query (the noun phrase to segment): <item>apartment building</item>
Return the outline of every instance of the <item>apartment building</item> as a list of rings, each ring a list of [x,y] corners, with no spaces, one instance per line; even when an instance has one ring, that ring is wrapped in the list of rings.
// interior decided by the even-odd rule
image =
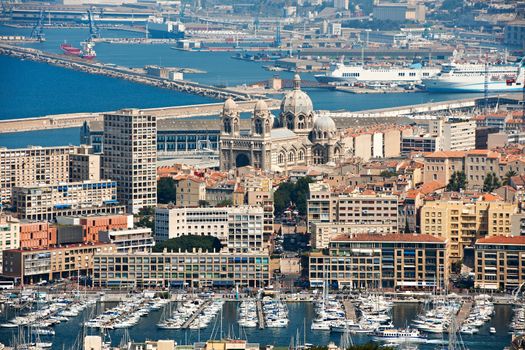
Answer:
[[[485,177],[488,173],[495,173],[501,180],[511,170],[519,174],[525,172],[525,162],[523,158],[514,156],[505,158],[497,152],[486,150],[472,150],[468,151],[440,151],[431,153],[424,156],[424,182],[436,181],[446,187],[454,171],[464,171],[468,181],[466,189],[482,190]]]
[[[109,114],[104,114],[103,152],[103,170],[104,178],[118,182],[117,198],[120,203],[126,206],[128,213],[137,213],[142,207],[155,206],[157,202],[156,162],[157,158],[157,125],[155,116],[148,115],[141,111],[133,109],[128,109]]]
[[[20,248],[25,249],[42,249],[57,244],[57,228],[49,223],[41,221],[40,222],[32,221],[22,221],[20,224]]]
[[[443,238],[448,240],[448,256],[452,263],[463,259],[465,247],[473,247],[476,240],[486,236],[504,236],[511,235],[511,218],[514,213],[517,213],[517,208],[515,204],[496,201],[480,201],[468,202],[457,200],[453,201],[440,200],[426,202],[421,209],[421,233]]]
[[[42,147],[31,146],[33,147],[14,149],[9,149],[0,147],[0,202],[5,203],[11,201],[11,196],[12,188],[18,186],[27,186],[41,183],[52,184],[69,181],[69,155],[75,153],[76,146]]]
[[[95,257],[95,264],[93,278],[94,286],[99,287],[159,288],[166,287],[222,287],[231,288],[236,286],[260,288],[268,285],[271,277],[269,265],[269,256],[261,253],[239,254],[228,252],[208,252],[195,250],[191,252],[173,252],[151,253],[145,252],[123,253],[98,253]]]
[[[102,180],[100,181],[91,181],[75,182],[56,184],[44,184],[20,187],[14,187],[12,193],[13,198],[12,203],[17,212],[22,219],[41,221],[49,221],[53,220],[58,216],[70,216],[94,214],[117,213],[122,210],[117,201],[117,183],[110,180]]]
[[[396,227],[395,229],[389,224],[360,224],[340,222],[329,223],[323,222],[313,222],[310,227],[311,241],[312,248],[317,249],[323,249],[328,248],[330,241],[334,238],[344,234],[354,235],[361,234],[376,234],[397,233],[398,231]]]
[[[20,245],[20,233],[19,235],[20,228],[20,224],[19,220],[11,216],[7,215],[0,214],[0,247],[1,251],[9,249],[17,249]],[[0,257],[0,262],[2,261]],[[0,269],[0,273],[2,272]]]
[[[439,139],[439,150],[446,151],[467,151],[475,148],[476,132],[476,120],[471,120],[456,118],[449,118],[447,119],[442,119],[432,120],[430,123],[430,128],[431,134],[436,135]]]
[[[478,239],[475,244],[475,287],[488,290],[502,290],[510,292],[515,290],[525,282],[525,236],[502,237],[497,236]]]
[[[445,239],[422,234],[358,234],[354,235],[343,235],[333,238],[329,245],[327,256],[320,252],[311,253],[309,259],[309,278],[311,287],[322,287],[326,282],[334,288],[371,289],[441,289],[445,288],[448,278],[446,243]]]
[[[56,218],[57,223],[61,225],[79,226],[82,232],[83,242],[99,242],[99,233],[103,231],[133,228],[133,216],[131,215],[120,214],[114,215],[108,214],[110,215],[100,215],[80,216],[70,217],[64,216]]]
[[[105,231],[100,231],[99,236],[100,242],[114,244],[117,252],[130,252],[143,251],[150,252],[155,244],[151,228],[127,228],[125,229],[116,229]]]
[[[163,207],[157,207],[155,213],[155,241],[161,241],[186,235],[214,236],[220,240],[224,247],[231,251],[241,253],[257,251],[261,251],[265,249],[263,242],[264,214],[264,209],[260,207],[247,206],[214,208],[180,208],[165,206]]]
[[[366,191],[362,193],[356,193],[342,194],[332,193],[328,184],[324,183],[314,183],[310,185],[310,193],[307,205],[307,218],[309,227],[312,223],[333,222],[344,223],[357,225],[388,226],[388,232],[397,232],[398,228],[398,197],[394,195],[382,194],[378,194],[372,191]]]
[[[101,178],[100,169],[101,171],[101,156],[98,154],[93,154],[93,147],[82,145],[77,149],[76,153],[70,154],[69,159],[69,181],[73,182],[86,180],[95,181],[99,181]]]
[[[75,244],[67,246],[41,249],[30,249],[32,250],[19,249],[3,250],[3,276],[19,279],[22,284],[30,284],[45,280],[50,281],[55,279],[66,278],[79,275],[84,276],[93,276],[93,257],[95,253],[101,253],[114,254],[116,248],[113,244],[97,243],[91,243],[87,244]]]
[[[175,204],[180,207],[195,207],[200,206],[202,202],[206,201],[206,184],[204,179],[194,176],[183,176],[174,178],[175,182],[176,194],[176,199]]]
[[[246,204],[250,206],[259,207],[263,208],[264,223],[263,221],[263,233],[266,241],[273,234],[274,230],[274,206],[273,193],[271,189],[269,190],[251,190],[247,192],[246,199]]]

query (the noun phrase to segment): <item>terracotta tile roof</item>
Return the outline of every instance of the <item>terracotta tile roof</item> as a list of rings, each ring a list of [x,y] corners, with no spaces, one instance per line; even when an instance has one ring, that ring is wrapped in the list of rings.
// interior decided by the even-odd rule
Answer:
[[[443,243],[446,241],[444,239],[430,235],[424,234],[406,234],[393,233],[389,234],[356,234],[352,236],[346,235],[347,234],[337,236],[332,239],[334,241],[350,241],[367,242],[371,241],[373,242],[377,241],[386,242],[413,242],[436,243]]]
[[[503,199],[498,195],[493,194],[489,193],[486,193],[481,196],[483,201],[491,202],[494,201],[500,201]]]
[[[429,194],[434,192],[439,189],[441,189],[445,187],[444,185],[437,181],[431,181],[426,183],[425,183],[419,188],[417,189],[422,192],[421,193],[425,194]]]
[[[424,158],[461,158],[465,156],[465,151],[437,151],[425,154]]]
[[[476,240],[476,244],[506,244],[510,245],[514,244],[519,245],[525,245],[525,236],[512,236],[508,237],[502,236],[490,236],[492,237],[487,237]]]

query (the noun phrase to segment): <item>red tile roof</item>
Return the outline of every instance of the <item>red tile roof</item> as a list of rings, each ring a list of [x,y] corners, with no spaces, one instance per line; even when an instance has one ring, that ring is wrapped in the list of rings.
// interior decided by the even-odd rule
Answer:
[[[494,244],[515,245],[525,245],[525,236],[512,236],[508,237],[502,236],[491,236],[489,237],[481,238],[476,241],[476,244]]]

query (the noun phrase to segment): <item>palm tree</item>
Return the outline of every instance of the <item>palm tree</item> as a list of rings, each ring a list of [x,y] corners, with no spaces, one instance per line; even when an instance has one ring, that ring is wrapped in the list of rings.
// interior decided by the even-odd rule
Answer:
[[[516,171],[512,170],[509,170],[505,175],[503,180],[503,184],[505,185],[509,185],[510,183],[511,177],[518,175]]]

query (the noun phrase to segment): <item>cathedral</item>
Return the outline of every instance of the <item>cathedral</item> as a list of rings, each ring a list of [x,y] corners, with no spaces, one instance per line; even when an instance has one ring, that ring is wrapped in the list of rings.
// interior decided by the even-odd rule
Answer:
[[[271,113],[266,103],[261,100],[256,103],[251,119],[251,128],[249,134],[241,133],[240,126],[240,115],[236,103],[230,98],[225,101],[221,118],[220,153],[220,166],[222,171],[249,165],[260,169],[286,173],[290,169],[297,166],[328,164],[335,164],[346,151],[342,135],[337,129],[334,121],[328,116],[316,117],[311,99],[301,88],[301,81],[298,73],[294,77],[294,88],[285,95],[281,104],[279,117],[275,118]]]

